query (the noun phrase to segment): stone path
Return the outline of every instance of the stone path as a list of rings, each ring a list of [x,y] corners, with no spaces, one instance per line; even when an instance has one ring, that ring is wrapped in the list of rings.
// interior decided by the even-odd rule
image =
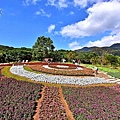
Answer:
[[[119,83],[119,79],[118,81],[110,79],[108,79],[97,77],[88,77],[84,78],[86,77],[83,78],[77,77],[63,76],[53,75],[39,74],[31,72],[24,70],[23,66],[12,66],[10,69],[10,71],[14,74],[15,74],[25,77],[30,78],[32,80],[44,82],[54,83],[61,84],[66,84],[81,85],[95,84],[102,83],[115,83],[115,82]]]
[[[112,77],[113,76],[107,75],[107,73],[99,71],[97,75],[95,76],[107,79],[112,82],[114,82],[120,84],[120,79]]]

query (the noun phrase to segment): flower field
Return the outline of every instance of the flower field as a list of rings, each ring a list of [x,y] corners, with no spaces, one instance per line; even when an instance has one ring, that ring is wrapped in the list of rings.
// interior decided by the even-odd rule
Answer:
[[[120,85],[116,85],[118,86],[110,87],[99,86],[97,87],[80,87],[76,88],[70,87],[62,87],[63,91],[63,95],[66,100],[68,104],[70,109],[73,113],[75,120],[120,120]]]
[[[73,76],[94,76],[94,71],[92,69],[83,67],[81,66],[83,70],[74,70],[66,69],[68,70],[64,69],[61,70],[57,69],[48,69],[43,67],[43,65],[30,65],[29,67],[34,70],[37,71],[50,74],[57,75]],[[58,68],[56,64],[55,65],[53,64],[51,65],[49,65],[53,68],[54,65],[54,68]],[[76,67],[72,65],[69,67],[72,68],[72,69]]]
[[[37,102],[35,101],[38,100],[41,96],[41,94],[40,93],[43,86],[44,85],[39,84],[31,83],[23,81],[18,81],[14,79],[10,78],[8,78],[3,76],[1,77],[0,78],[0,120],[32,120],[35,113],[36,107]]]
[[[87,77],[81,78],[69,76],[55,75],[49,75],[40,73],[40,74],[35,73],[24,70],[23,66],[13,66],[10,68],[10,72],[14,74],[29,78],[30,79],[34,81],[35,82],[28,82],[12,79],[14,78],[8,78],[0,74],[0,120],[75,120],[120,120],[120,84],[112,84],[107,80],[103,78],[91,77]],[[38,67],[38,69],[40,65],[35,66],[36,65],[30,65],[33,67]],[[1,70],[3,67],[0,68],[0,72],[1,74]],[[48,82],[45,85],[44,82]],[[40,82],[39,81],[44,83],[37,83]],[[59,84],[58,86],[55,84]]]
[[[66,117],[66,113],[64,107],[61,102],[60,97],[59,88],[57,87],[52,86],[54,87],[47,87],[49,86],[45,87],[44,92],[44,96],[41,102],[41,104],[39,108],[39,119],[42,120],[68,120],[67,115]]]

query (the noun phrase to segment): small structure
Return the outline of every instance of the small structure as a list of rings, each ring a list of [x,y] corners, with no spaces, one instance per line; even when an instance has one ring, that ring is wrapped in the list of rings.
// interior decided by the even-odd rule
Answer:
[[[26,60],[22,60],[22,63],[26,62],[24,61]]]
[[[72,60],[73,64],[75,64],[75,60],[74,59]]]
[[[44,58],[45,63],[46,62],[50,62],[48,61],[52,62],[53,60],[53,58]]]
[[[67,61],[64,59],[62,59],[63,63],[65,63]]]
[[[28,60],[26,60],[26,63],[28,63]]]

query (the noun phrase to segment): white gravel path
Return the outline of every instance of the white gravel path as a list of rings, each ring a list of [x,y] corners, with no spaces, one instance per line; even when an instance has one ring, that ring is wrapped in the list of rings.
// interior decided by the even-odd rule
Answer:
[[[12,66],[10,69],[11,73],[22,76],[28,78],[30,78],[32,80],[44,82],[54,83],[63,84],[67,84],[82,85],[92,84],[105,83],[114,83],[114,81],[107,80],[103,78],[95,77],[77,78],[79,77],[62,76],[54,75],[39,74],[27,71],[22,67],[24,66]]]
[[[56,70],[60,69],[58,70],[63,70],[58,68],[70,68],[68,67],[70,66],[68,66],[57,65],[57,67],[58,67]],[[52,68],[47,65],[43,65],[44,68],[50,69],[54,69],[56,68]],[[71,69],[72,70],[83,70],[83,68],[79,67],[75,68],[77,69]],[[69,69],[69,70],[70,70],[70,69]]]

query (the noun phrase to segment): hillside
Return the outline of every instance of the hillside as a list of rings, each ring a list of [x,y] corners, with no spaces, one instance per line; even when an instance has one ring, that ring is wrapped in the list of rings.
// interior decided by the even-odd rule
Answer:
[[[111,54],[120,56],[120,43],[115,43],[117,44],[114,44],[108,47],[95,47],[97,46],[93,47],[83,47],[82,49],[74,50],[78,53],[83,52],[95,52],[99,54],[100,56],[102,53],[106,53],[104,52]]]
[[[31,48],[22,47],[20,48],[16,48],[8,46],[2,45],[0,45],[0,51],[11,50],[16,50],[14,49],[23,50],[31,51]]]
[[[10,49],[8,50],[14,49],[14,47],[4,46],[6,45],[0,45],[0,50],[1,50]]]
[[[111,54],[120,56],[120,43],[115,43],[117,44],[114,44],[108,47],[96,47],[98,46],[90,47],[83,47],[82,49],[74,50],[78,53],[85,52],[95,52],[99,54],[100,55],[102,55],[102,53],[106,53],[104,52]],[[0,51],[3,52],[1,51],[12,50],[17,50],[15,49],[20,50],[31,51],[31,48],[22,47],[20,48],[16,48],[8,46],[2,45],[0,45]]]

